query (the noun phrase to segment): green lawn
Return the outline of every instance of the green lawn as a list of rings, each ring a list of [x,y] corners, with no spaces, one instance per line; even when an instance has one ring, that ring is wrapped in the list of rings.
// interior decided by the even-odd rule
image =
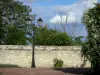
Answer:
[[[7,64],[0,64],[0,68],[22,68],[18,66],[19,65]]]

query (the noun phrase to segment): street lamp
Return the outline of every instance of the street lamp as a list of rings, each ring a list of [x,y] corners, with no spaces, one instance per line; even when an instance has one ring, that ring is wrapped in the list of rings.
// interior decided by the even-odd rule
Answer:
[[[33,42],[32,47],[32,59],[31,68],[35,68],[36,67],[35,64],[35,60],[34,56],[35,52],[35,42],[34,44],[35,40],[34,42],[35,38],[35,24],[32,25],[34,25],[33,28],[33,33],[32,31],[33,35],[33,38],[32,36],[33,41],[32,44]],[[28,18],[27,19],[27,20],[29,24],[32,23],[32,19]]]
[[[39,27],[43,25],[43,21],[40,17],[37,21],[37,24]]]
[[[35,23],[33,27],[33,33],[34,31],[33,35],[33,39],[32,50],[33,48],[32,55],[32,63],[31,68],[35,67],[33,68],[37,67],[35,65],[35,56],[34,58],[35,52],[35,33],[36,29],[35,28]]]

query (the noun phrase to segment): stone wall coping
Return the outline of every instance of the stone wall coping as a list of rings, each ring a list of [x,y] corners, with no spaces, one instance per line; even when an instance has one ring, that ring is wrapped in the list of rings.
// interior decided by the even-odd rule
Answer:
[[[24,45],[0,45],[0,50],[32,50],[32,46]]]
[[[36,45],[35,48],[36,51],[73,51],[71,50],[77,51],[81,50],[81,46],[40,46]],[[0,50],[32,50],[32,46],[28,45],[0,45]]]

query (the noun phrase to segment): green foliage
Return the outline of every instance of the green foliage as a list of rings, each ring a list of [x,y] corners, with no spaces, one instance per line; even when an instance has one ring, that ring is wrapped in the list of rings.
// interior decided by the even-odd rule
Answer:
[[[54,58],[53,63],[54,61],[54,68],[62,68],[63,64],[63,61],[60,59]]]
[[[71,42],[72,40],[66,33],[58,31],[58,30],[51,29],[44,27],[39,27],[41,28],[37,28],[35,36],[35,40],[33,41],[35,41],[35,45],[71,45]]]
[[[82,38],[84,38],[84,36],[78,36],[77,38],[76,36],[74,43],[75,41],[75,45],[82,45],[80,46],[84,45],[85,42],[82,41]]]
[[[32,33],[32,29],[34,24],[31,22],[34,21],[34,18],[31,18],[36,16],[30,14],[31,10],[32,9],[28,6],[23,4],[22,2],[13,0],[0,0],[0,44],[10,44],[8,45],[12,44],[10,45],[15,44],[13,45],[17,44],[16,45],[28,44],[27,41],[30,41],[30,37],[29,39],[26,35],[32,36],[30,34]]]
[[[7,36],[4,41],[6,43],[4,44],[11,45],[11,44],[14,45],[23,45],[27,44],[26,41],[27,37],[26,39],[25,33],[21,30],[19,30],[14,27],[10,27],[8,28],[8,32]]]
[[[83,18],[83,22],[86,26],[88,34],[87,38],[87,42],[86,43],[83,47],[82,51],[82,55],[84,55],[91,63],[92,68],[97,72],[98,71],[100,71],[100,4],[99,3],[97,4],[96,5],[94,8],[90,9],[86,12],[84,13]]]
[[[0,68],[22,68],[17,65],[5,64],[0,64]]]

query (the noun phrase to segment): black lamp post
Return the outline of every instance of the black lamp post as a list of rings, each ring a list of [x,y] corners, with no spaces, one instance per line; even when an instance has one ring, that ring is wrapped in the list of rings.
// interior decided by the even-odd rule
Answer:
[[[32,25],[34,25],[33,28],[33,33],[32,31],[33,35],[33,38],[32,36],[33,41],[32,44],[33,42],[32,47],[32,59],[31,68],[35,68],[36,67],[35,64],[35,60],[34,56],[35,52],[35,42],[34,44],[35,40],[34,42],[35,38],[35,24]],[[32,24],[32,19],[28,18],[27,20],[29,24],[31,22]]]
[[[34,23],[33,32],[34,32],[33,35],[33,40],[32,49],[33,47],[32,56],[32,63],[31,68],[35,68],[36,67],[35,64],[35,56],[34,58],[35,52],[35,34],[36,28],[35,30],[35,25]]]
[[[43,22],[43,21],[40,17],[37,21],[37,23],[39,27],[42,26]]]

